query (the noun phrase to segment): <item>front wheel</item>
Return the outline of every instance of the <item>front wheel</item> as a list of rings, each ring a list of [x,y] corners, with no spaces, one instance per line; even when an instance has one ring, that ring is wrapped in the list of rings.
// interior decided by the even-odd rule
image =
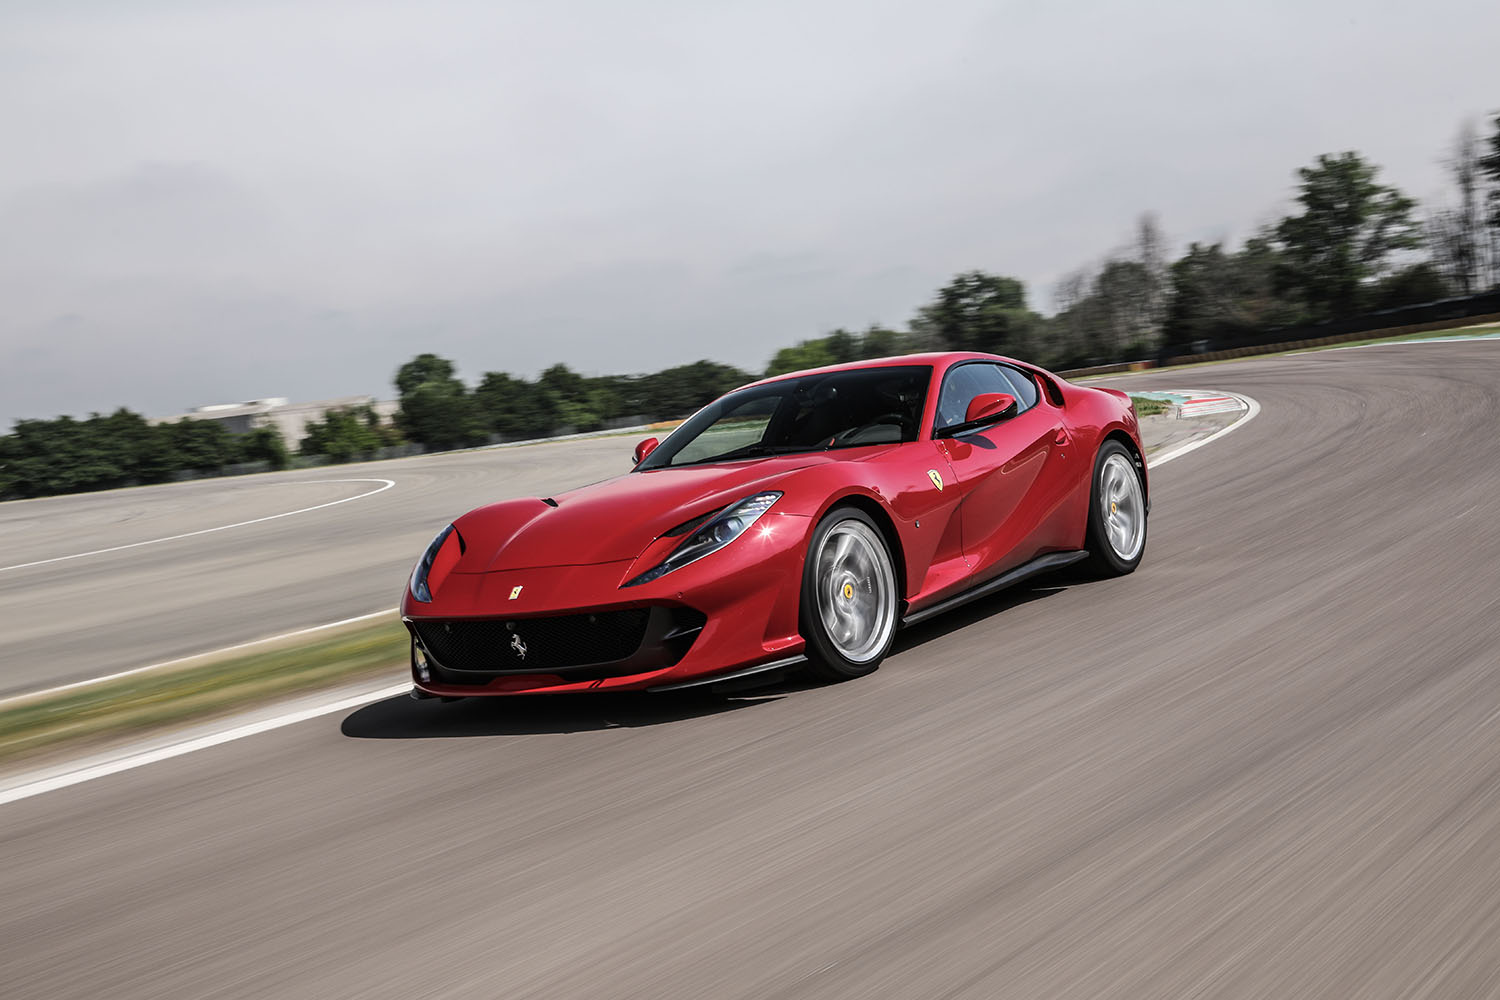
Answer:
[[[840,681],[868,674],[877,668],[891,647],[897,622],[897,584],[891,555],[881,532],[869,516],[853,507],[842,507],[830,512],[813,532],[804,566],[801,597],[802,630],[807,643],[808,673],[823,681]]]
[[[1088,569],[1098,576],[1116,576],[1130,573],[1137,567],[1143,556],[1147,531],[1145,493],[1139,469],[1132,454],[1118,440],[1108,440],[1098,451],[1095,462],[1087,527]]]

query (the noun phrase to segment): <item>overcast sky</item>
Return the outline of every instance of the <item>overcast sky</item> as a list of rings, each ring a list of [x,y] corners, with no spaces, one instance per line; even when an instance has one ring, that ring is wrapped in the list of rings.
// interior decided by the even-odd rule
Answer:
[[[1500,4],[1489,2],[1100,2],[586,0],[434,2],[222,0],[2,0],[0,13],[0,422],[120,407],[164,416],[198,404],[279,395],[305,401],[366,392],[388,399],[395,367],[423,350],[451,357],[471,382],[490,369],[531,376],[557,360],[590,374],[652,370],[705,357],[759,370],[778,347],[842,326],[901,325],[955,271],[977,268],[1021,277],[1043,311],[1059,276],[1127,243],[1137,214],[1155,210],[1176,251],[1191,239],[1240,239],[1287,208],[1295,169],[1323,152],[1358,148],[1384,167],[1383,179],[1426,201],[1446,195],[1441,162],[1462,122],[1500,109]]]

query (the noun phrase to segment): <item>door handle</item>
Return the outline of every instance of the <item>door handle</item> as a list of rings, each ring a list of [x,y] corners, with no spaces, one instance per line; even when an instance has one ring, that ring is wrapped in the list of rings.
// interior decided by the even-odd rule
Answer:
[[[1071,441],[1067,431],[1063,428],[1059,428],[1055,434],[1054,443],[1059,446],[1066,445]]]

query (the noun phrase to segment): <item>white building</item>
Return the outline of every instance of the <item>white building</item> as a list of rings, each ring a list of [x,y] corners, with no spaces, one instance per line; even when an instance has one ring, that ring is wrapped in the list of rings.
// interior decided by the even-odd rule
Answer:
[[[373,396],[364,395],[315,402],[291,403],[281,396],[235,403],[213,404],[195,407],[185,414],[171,417],[152,418],[153,425],[187,419],[217,421],[232,433],[245,433],[261,427],[277,427],[290,451],[296,451],[306,433],[307,424],[322,420],[328,410],[369,406],[385,421],[390,420],[400,406],[396,401],[377,401]]]

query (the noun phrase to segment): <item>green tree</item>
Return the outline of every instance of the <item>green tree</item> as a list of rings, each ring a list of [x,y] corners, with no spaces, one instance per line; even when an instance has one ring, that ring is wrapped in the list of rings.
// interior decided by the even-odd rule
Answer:
[[[1485,222],[1488,229],[1487,239],[1483,240],[1489,264],[1483,279],[1489,283],[1500,283],[1500,114],[1496,114],[1492,121],[1493,131],[1482,144],[1477,164],[1478,173],[1485,178],[1486,191],[1483,197]]]
[[[481,443],[487,436],[486,422],[467,387],[456,377],[453,363],[431,353],[425,353],[402,365],[394,378],[401,402],[396,424],[409,439],[431,448],[441,449]]]
[[[385,444],[386,440],[380,431],[378,417],[370,406],[360,407],[345,407],[326,411],[322,420],[309,422],[305,427],[299,450],[304,455],[325,455],[335,462],[347,462],[368,454]]]
[[[860,359],[871,359],[887,357],[902,354],[906,347],[907,336],[897,331],[872,325],[860,336],[859,355]]]
[[[1015,278],[988,274],[978,270],[959,274],[940,290],[933,301],[920,309],[912,325],[914,332],[942,347],[951,350],[1017,354],[1027,354],[1040,330],[1040,317],[1026,307],[1024,284]]]
[[[206,473],[214,471],[235,460],[237,447],[233,436],[219,421],[185,418],[168,425],[171,445],[176,456],[178,467]]]
[[[452,448],[482,443],[487,438],[487,428],[474,399],[456,379],[449,382],[424,382],[402,397],[398,425],[409,439],[435,449]]]
[[[644,409],[647,414],[658,419],[686,417],[725,393],[754,380],[750,374],[736,368],[704,360],[689,364],[666,369],[648,376],[644,380]]]
[[[1164,343],[1170,352],[1187,350],[1194,341],[1239,338],[1270,327],[1294,324],[1304,318],[1301,303],[1277,294],[1275,277],[1283,262],[1280,254],[1267,236],[1252,237],[1237,253],[1226,253],[1221,244],[1192,244],[1185,255],[1171,265],[1168,313],[1164,329]]]
[[[14,446],[14,439],[12,435],[0,435],[0,500],[8,499],[21,496],[18,477],[13,465],[17,458]]]
[[[121,407],[108,417],[93,416],[90,422],[101,441],[118,456],[126,479],[135,483],[154,483],[166,481],[182,464],[176,452],[170,427],[164,424],[152,425],[141,415]]]
[[[1462,125],[1447,165],[1458,198],[1456,207],[1444,207],[1429,213],[1425,229],[1426,242],[1433,265],[1443,276],[1444,284],[1463,295],[1474,294],[1490,285],[1491,257],[1485,215],[1481,146],[1472,122]]]
[[[455,367],[452,362],[431,353],[423,353],[400,366],[394,380],[398,395],[404,397],[415,391],[421,385],[429,382],[444,383],[457,382]]]
[[[538,387],[551,398],[559,426],[577,432],[596,429],[602,425],[603,418],[591,391],[590,381],[561,362],[551,366],[542,372],[538,379]]]
[[[860,337],[840,328],[822,338],[833,364],[843,364],[860,360]]]
[[[585,377],[569,368],[566,364],[557,363],[544,370],[538,378],[539,387],[550,393],[559,404],[568,403],[583,405],[589,403],[589,387]]]
[[[254,429],[240,437],[240,460],[247,462],[265,461],[274,471],[286,468],[289,458],[285,441],[281,432],[277,427],[269,426]]]
[[[1276,228],[1276,238],[1286,260],[1280,274],[1280,287],[1301,293],[1316,318],[1353,314],[1360,308],[1366,283],[1385,276],[1395,253],[1420,246],[1420,231],[1412,216],[1415,202],[1392,187],[1377,183],[1378,168],[1353,151],[1337,155],[1323,154],[1313,166],[1298,169],[1300,215],[1285,217]]]
[[[1377,284],[1370,292],[1370,305],[1376,309],[1391,309],[1431,302],[1447,297],[1454,291],[1444,276],[1435,265],[1429,262],[1420,262],[1392,274]]]
[[[92,434],[88,425],[65,415],[54,420],[22,420],[14,426],[9,469],[15,488],[25,496],[39,496],[101,488],[124,482],[125,471],[118,459]]]
[[[491,432],[514,438],[541,437],[550,435],[558,421],[555,402],[549,394],[535,383],[500,372],[489,372],[484,375],[474,395],[479,418]]]
[[[835,363],[826,343],[821,338],[801,342],[794,346],[780,349],[773,357],[765,372],[767,377],[824,366]]]
[[[1194,341],[1219,335],[1230,325],[1233,312],[1231,260],[1218,243],[1205,246],[1195,243],[1191,244],[1186,254],[1169,267],[1170,292],[1167,317],[1164,327],[1164,342],[1171,348],[1186,348]]]

